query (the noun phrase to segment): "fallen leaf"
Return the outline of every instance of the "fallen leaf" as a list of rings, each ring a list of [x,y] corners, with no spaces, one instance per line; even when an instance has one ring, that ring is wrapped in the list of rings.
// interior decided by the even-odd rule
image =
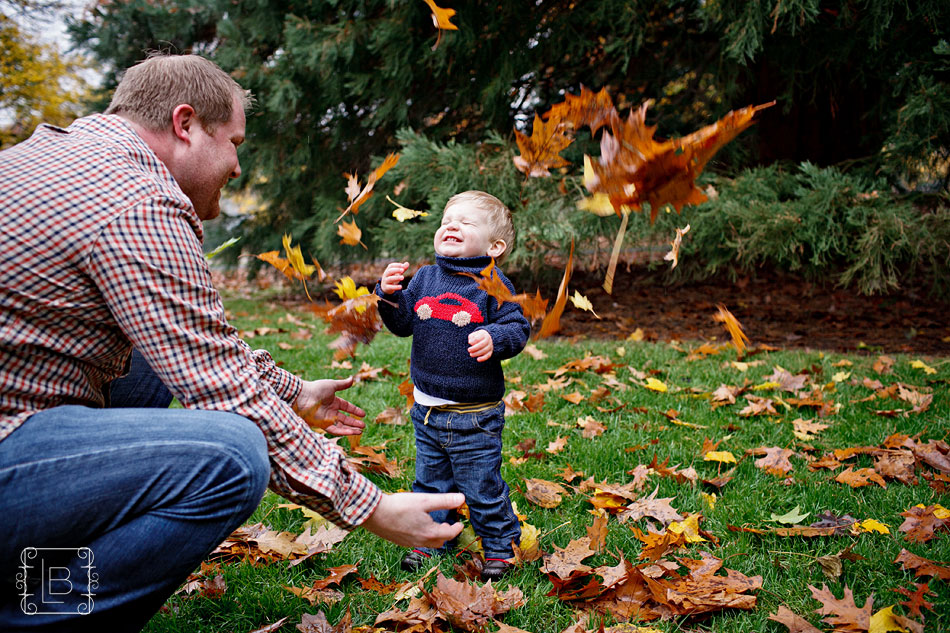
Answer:
[[[836,598],[825,584],[820,591],[812,585],[807,585],[814,599],[822,603],[822,607],[816,610],[817,614],[829,616],[822,620],[842,631],[865,631],[869,629],[873,598],[869,597],[863,607],[857,607],[854,601],[852,590],[845,585],[843,596],[840,600]]]

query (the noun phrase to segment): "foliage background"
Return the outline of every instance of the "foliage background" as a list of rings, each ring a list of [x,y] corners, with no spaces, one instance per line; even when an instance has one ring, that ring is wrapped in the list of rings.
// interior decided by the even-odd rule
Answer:
[[[523,247],[512,263],[537,272],[548,249],[566,250],[570,235],[596,248],[595,236],[612,237],[620,219],[596,220],[575,211],[582,152],[597,154],[596,143],[585,137],[564,153],[574,164],[557,178],[524,182],[511,166],[513,127],[526,128],[533,116],[582,86],[608,89],[621,109],[655,99],[650,118],[663,138],[686,134],[737,107],[776,99],[777,106],[760,113],[758,124],[727,146],[709,167],[710,177],[729,178],[719,189],[731,194],[735,176],[740,200],[752,195],[743,184],[758,181],[756,201],[788,202],[787,177],[764,181],[767,174],[798,174],[799,207],[824,194],[820,184],[852,177],[844,187],[868,186],[836,201],[834,216],[825,205],[801,226],[798,241],[824,218],[833,225],[836,244],[783,244],[785,232],[721,222],[707,229],[719,242],[702,243],[698,232],[686,244],[699,255],[718,249],[719,255],[683,269],[693,275],[759,265],[788,266],[857,285],[866,292],[880,292],[904,281],[895,262],[911,261],[916,275],[945,266],[950,247],[937,239],[931,249],[905,245],[894,220],[859,222],[872,205],[918,235],[945,223],[950,149],[950,47],[947,43],[950,5],[940,0],[905,3],[882,0],[839,1],[793,0],[771,3],[687,0],[517,3],[480,0],[450,4],[458,30],[438,34],[422,0],[268,0],[234,3],[221,0],[125,0],[99,4],[70,26],[73,38],[104,64],[103,102],[124,68],[141,59],[149,48],[209,55],[258,96],[258,108],[249,119],[242,186],[252,186],[263,202],[242,228],[244,248],[253,252],[279,247],[280,233],[289,231],[317,257],[330,263],[368,257],[420,258],[428,254],[432,215],[410,229],[394,226],[385,197],[399,181],[409,185],[397,200],[408,207],[439,212],[447,196],[464,187],[486,188],[512,207]],[[367,250],[339,245],[332,222],[345,204],[343,172],[366,174],[389,151],[403,151],[403,161],[357,218]],[[638,226],[628,240],[669,240],[672,234]],[[860,243],[871,243],[872,257],[855,256],[839,242]],[[689,210],[706,220],[728,204]],[[856,196],[874,191],[880,201],[869,206]],[[772,165],[775,171],[742,171]]]

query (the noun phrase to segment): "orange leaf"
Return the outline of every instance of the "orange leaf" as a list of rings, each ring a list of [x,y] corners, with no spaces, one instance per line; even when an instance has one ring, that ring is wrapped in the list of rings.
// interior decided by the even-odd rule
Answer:
[[[367,183],[354,199],[350,197],[354,188],[351,179],[356,177],[346,174],[349,183],[346,191],[348,196],[351,201],[349,205],[334,222],[338,222],[349,212],[356,214],[360,206],[372,196],[374,186],[377,181],[390,169],[398,163],[400,155],[395,153],[390,153],[378,167],[372,172],[368,178]]]
[[[362,232],[354,221],[350,222],[343,221],[338,227],[338,231],[337,232],[342,238],[340,242],[347,245],[362,245],[366,249],[367,247],[360,240]]]
[[[296,274],[289,261],[281,257],[280,256],[279,251],[275,250],[256,255],[257,258],[273,266],[287,277],[294,280]]]
[[[749,340],[742,330],[741,325],[732,313],[722,304],[717,305],[719,312],[713,318],[717,321],[722,322],[730,335],[739,355],[741,356],[746,347]]]
[[[516,139],[521,155],[513,158],[516,168],[530,177],[550,176],[550,168],[556,168],[570,165],[569,161],[560,156],[559,152],[571,144],[572,139],[565,134],[561,127],[562,123],[559,118],[553,117],[546,123],[539,116],[535,115],[531,137],[515,130]]]
[[[578,97],[567,92],[564,102],[555,105],[544,115],[544,119],[560,119],[572,125],[575,130],[585,126],[590,127],[592,136],[612,118],[616,116],[616,111],[611,99],[605,87],[597,94],[581,85],[581,93]]]
[[[572,273],[573,265],[573,259],[574,243],[572,238],[570,251],[564,274],[557,295],[554,306],[550,312],[545,316],[539,329],[534,338],[537,339],[544,338],[557,332],[560,328],[559,320],[563,312],[567,302],[567,288]]]
[[[433,23],[439,30],[436,43],[433,45],[432,50],[436,50],[441,40],[442,30],[458,30],[458,27],[450,22],[451,17],[456,14],[456,10],[449,8],[442,8],[436,5],[434,0],[424,0],[432,12]]]

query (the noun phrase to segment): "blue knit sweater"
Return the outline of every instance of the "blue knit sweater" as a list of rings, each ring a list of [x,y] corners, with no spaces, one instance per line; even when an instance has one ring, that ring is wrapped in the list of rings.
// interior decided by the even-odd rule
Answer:
[[[499,306],[497,300],[478,288],[478,282],[463,273],[477,274],[491,263],[491,257],[451,258],[437,256],[435,265],[424,266],[416,272],[405,289],[389,295],[385,294],[377,283],[376,293],[384,299],[398,304],[398,309],[382,301],[378,304],[380,314],[387,328],[398,336],[412,336],[411,363],[411,378],[415,386],[427,395],[458,402],[490,402],[500,400],[505,394],[504,378],[501,361],[516,355],[524,348],[531,328],[518,305],[510,301]],[[468,355],[468,335],[479,328],[488,331],[493,341],[493,355],[481,364]],[[514,293],[512,283],[496,268],[504,284]]]

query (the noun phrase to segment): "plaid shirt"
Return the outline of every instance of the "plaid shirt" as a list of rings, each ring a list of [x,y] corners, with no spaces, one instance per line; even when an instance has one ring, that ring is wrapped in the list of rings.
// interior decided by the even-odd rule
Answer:
[[[103,407],[103,385],[125,373],[132,346],[139,349],[170,391],[188,408],[234,412],[255,422],[266,436],[271,462],[271,486],[277,493],[310,507],[344,528],[363,523],[379,504],[381,491],[349,466],[341,449],[309,428],[291,409],[301,387],[300,379],[277,367],[266,351],[252,351],[228,322],[201,249],[202,227],[192,205],[163,163],[125,121],[114,115],[94,115],[78,120],[66,129],[41,125],[29,140],[0,153],[0,442],[37,411],[68,404]],[[305,484],[321,495],[301,495],[290,488],[288,477]]]

